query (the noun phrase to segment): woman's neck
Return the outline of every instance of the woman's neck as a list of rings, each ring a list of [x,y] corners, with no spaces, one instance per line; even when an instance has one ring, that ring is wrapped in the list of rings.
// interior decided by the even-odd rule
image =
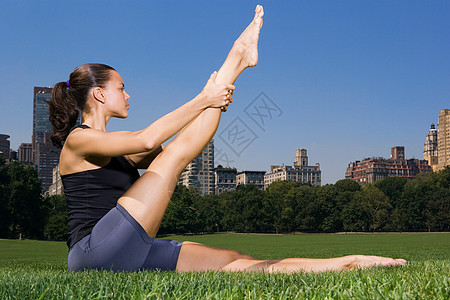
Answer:
[[[109,118],[98,114],[95,115],[83,113],[82,118],[82,124],[86,124],[87,125],[91,128],[99,130],[106,132],[106,125],[109,120]]]

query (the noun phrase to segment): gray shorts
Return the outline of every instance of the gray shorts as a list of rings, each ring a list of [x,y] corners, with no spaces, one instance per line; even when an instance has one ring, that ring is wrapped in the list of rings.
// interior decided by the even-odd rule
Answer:
[[[117,206],[109,211],[94,227],[91,233],[79,241],[70,249],[68,257],[68,266],[70,271],[79,271],[89,269],[120,271],[161,270],[175,270],[182,242],[171,240],[156,239],[149,237],[140,224],[118,203]]]

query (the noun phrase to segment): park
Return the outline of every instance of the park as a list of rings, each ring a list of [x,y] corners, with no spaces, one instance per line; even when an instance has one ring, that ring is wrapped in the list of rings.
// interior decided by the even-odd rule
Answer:
[[[158,272],[150,271],[116,273],[104,271],[69,272],[67,268],[67,216],[64,197],[40,197],[38,189],[32,183],[38,184],[36,170],[17,164],[3,165],[0,171],[8,185],[3,185],[2,194],[11,202],[3,202],[2,233],[4,240],[0,240],[0,299],[29,298],[41,299],[50,298],[133,298],[146,299],[175,298],[179,299],[206,298],[306,298],[414,298],[449,299],[450,235],[448,231],[448,197],[450,168],[409,181],[401,178],[390,178],[362,187],[350,180],[341,180],[332,185],[318,187],[290,182],[277,182],[264,192],[250,186],[240,188],[234,192],[202,196],[197,191],[181,186],[177,187],[161,226],[160,237],[198,242],[212,247],[229,248],[263,259],[290,257],[324,258],[354,254],[376,255],[407,259],[407,265],[393,268],[374,268],[339,272],[280,274],[237,272]],[[14,215],[15,207],[28,207],[33,210],[21,217]],[[32,206],[29,199],[33,200],[41,206]],[[36,218],[41,219],[41,225],[37,228]],[[215,233],[219,229],[231,233]]]
[[[9,41],[1,52],[4,91],[3,98],[16,100],[2,102],[3,149],[0,158],[0,299],[273,299],[450,299],[450,167],[447,162],[445,124],[440,114],[436,140],[437,154],[425,159],[426,172],[392,172],[373,181],[342,177],[341,168],[357,157],[375,157],[384,144],[407,145],[413,158],[422,155],[423,131],[433,121],[432,112],[448,104],[448,50],[447,36],[448,10],[445,5],[356,3],[267,3],[267,15],[258,3],[250,20],[245,12],[250,3],[190,4],[124,3],[112,0],[105,3],[38,5],[26,0],[21,5],[0,5],[3,27],[11,28],[3,38]],[[256,170],[263,163],[278,163],[289,148],[304,147],[319,155],[325,178],[273,181],[260,188],[252,183],[237,185],[235,189],[206,193],[179,181],[180,175],[228,122],[236,119],[255,95],[270,94],[282,118],[254,129],[251,148],[241,140],[242,149],[221,144],[236,155],[229,161]],[[18,109],[28,86],[53,86],[42,111],[33,103],[33,131],[31,147],[33,159],[20,163],[6,140],[12,135],[16,144],[27,139],[30,114]],[[52,161],[53,178],[60,178],[65,192],[51,193],[40,168]],[[42,129],[43,137],[36,134],[38,114],[52,127]],[[258,65],[258,72],[247,72],[236,82],[243,70]],[[258,41],[264,18],[267,29]],[[60,150],[43,147],[48,141]],[[214,158],[202,161],[213,166]]]
[[[261,258],[273,258],[297,255],[298,256],[320,258],[355,253],[403,257],[408,261],[406,266],[391,268],[374,268],[340,272],[280,274],[237,272],[189,272],[185,273],[144,271],[131,273],[115,273],[103,271],[69,272],[67,268],[67,250],[65,242],[0,240],[0,299],[67,299],[71,298],[86,299],[228,299],[326,299],[386,299],[448,299],[450,294],[449,278],[450,274],[450,233],[391,233],[343,234],[221,234],[169,237],[181,240],[197,241],[211,246],[233,248]]]

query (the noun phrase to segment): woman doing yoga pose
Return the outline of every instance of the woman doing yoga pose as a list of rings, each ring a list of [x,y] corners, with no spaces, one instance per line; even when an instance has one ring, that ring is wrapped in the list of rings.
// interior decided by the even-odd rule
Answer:
[[[230,250],[213,248],[197,243],[155,239],[159,227],[180,175],[186,165],[198,155],[212,138],[218,127],[221,114],[233,100],[234,82],[243,70],[256,65],[258,60],[257,45],[264,12],[262,6],[256,6],[254,19],[236,41],[219,71],[212,74],[201,93],[192,100],[156,121],[143,130],[135,132],[106,132],[106,124],[112,117],[127,118],[130,97],[125,90],[122,78],[113,68],[100,64],[86,64],[78,67],[71,73],[69,81],[56,84],[49,104],[50,118],[54,131],[52,142],[62,149],[60,159],[60,172],[64,186],[69,214],[69,246],[68,265],[70,270],[99,269],[118,271],[134,271],[150,269],[189,271],[204,271],[208,270],[285,272],[339,270],[379,265],[388,266],[404,264],[405,260],[371,256],[356,255],[326,259],[308,259],[296,258],[261,260]],[[74,128],[80,109],[82,113],[82,125]],[[136,168],[145,168],[146,172],[140,177]],[[177,133],[177,136],[166,146],[161,145]]]

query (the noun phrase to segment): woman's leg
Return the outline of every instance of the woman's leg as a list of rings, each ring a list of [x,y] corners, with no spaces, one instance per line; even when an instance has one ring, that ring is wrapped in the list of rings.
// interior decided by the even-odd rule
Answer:
[[[371,256],[352,255],[344,257],[325,259],[309,259],[295,258],[266,260],[256,259],[233,250],[213,248],[198,243],[184,242],[179,255],[176,270],[181,271],[205,271],[209,270],[220,271],[259,271],[292,273],[301,271],[312,272],[317,272],[329,270],[341,270],[361,267],[382,266],[391,266],[405,264],[405,260]],[[257,45],[259,30],[262,24],[263,9],[258,7],[254,19],[236,42],[226,61],[217,76],[216,83],[234,83],[238,75],[247,67],[256,65],[258,60]],[[217,128],[220,116],[220,110],[207,109],[182,131],[172,143],[180,137],[180,140],[197,138],[195,134],[203,131],[208,137],[201,142],[202,146],[197,149],[193,159],[207,144]],[[208,133],[204,131],[210,124],[214,124],[213,130]],[[185,145],[192,145],[199,141],[186,141]],[[242,60],[236,59],[243,56]]]
[[[258,271],[288,273],[301,272],[310,272],[337,271],[358,268],[366,268],[374,266],[389,266],[404,265],[406,261],[402,259],[396,259],[374,256],[353,255],[349,256],[335,258],[321,259],[313,259],[295,258],[262,260],[254,258],[250,256],[241,254],[235,250],[218,249],[195,243],[189,242],[184,242],[179,255],[176,269],[179,271],[229,271],[233,272],[244,271]]]
[[[149,236],[155,236],[180,175],[185,166],[200,153],[213,136],[219,123],[221,111],[217,109],[207,109],[181,132],[152,163],[147,171],[124,195],[119,202],[145,230]],[[397,260],[379,257],[354,256],[326,259],[294,259],[260,260],[233,250],[218,249],[195,243],[185,242],[182,246],[177,264],[177,271],[200,271],[213,270],[236,271],[252,271],[285,272],[337,270],[358,267],[367,267],[377,265],[391,265],[404,264],[404,260]],[[219,71],[216,79],[216,83],[233,83],[239,75],[245,68],[256,65],[258,58],[257,46],[259,31],[262,25],[263,7],[256,7],[255,18],[235,43],[224,64]]]
[[[156,157],[147,170],[118,201],[128,212],[145,230],[153,238],[157,232],[180,175],[186,165],[194,159],[204,148],[211,139],[216,131],[220,120],[221,110],[210,108],[201,113],[196,119],[183,129],[171,143]],[[234,44],[232,49],[216,77],[216,83],[233,83],[242,71],[247,67],[256,65],[258,59],[257,44],[262,21],[263,12],[262,7],[257,6],[254,19]]]

